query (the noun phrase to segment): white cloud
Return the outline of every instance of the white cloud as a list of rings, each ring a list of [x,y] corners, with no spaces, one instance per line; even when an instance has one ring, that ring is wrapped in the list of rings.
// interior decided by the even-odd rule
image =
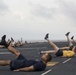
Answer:
[[[0,15],[2,15],[6,14],[9,10],[8,6],[1,0],[0,3]]]
[[[56,8],[50,8],[40,5],[36,5],[32,7],[34,7],[33,11],[32,9],[32,14],[37,17],[48,19],[54,18],[53,17],[56,12]]]
[[[2,16],[0,16],[0,22],[1,20],[0,25],[1,25],[0,28],[0,37],[3,34],[7,34],[9,37],[12,36],[16,38],[18,38],[22,37],[26,39],[43,39],[46,33],[49,32],[51,35],[51,39],[65,39],[65,35],[64,35],[67,31],[71,31],[71,33],[75,35],[75,26],[76,22],[75,21],[76,18],[75,11],[76,13],[75,9],[75,5],[76,3],[73,2],[76,2],[76,1],[72,0],[4,0],[4,3],[2,0],[0,7],[0,12],[7,15]],[[6,13],[6,12],[10,12],[7,14]]]
[[[16,18],[25,19],[25,16],[23,15],[22,14],[20,11],[15,11],[13,12],[12,10],[11,15],[12,15],[16,17]]]
[[[76,1],[74,0],[59,0],[60,8],[62,9],[60,9],[64,15],[65,14],[69,19],[73,20],[72,19],[75,21],[76,17]]]

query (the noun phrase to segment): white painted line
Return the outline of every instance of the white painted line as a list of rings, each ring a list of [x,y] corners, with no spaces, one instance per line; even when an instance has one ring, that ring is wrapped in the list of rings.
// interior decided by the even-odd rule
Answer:
[[[48,47],[42,47],[38,48],[14,48],[17,49],[23,49],[21,50],[26,49],[46,49]],[[5,51],[8,49],[0,49],[1,52],[2,50]]]
[[[65,63],[71,60],[71,58],[68,59],[63,62],[64,63]]]
[[[47,71],[40,75],[45,75],[53,70],[51,69]]]
[[[18,49],[45,49],[47,47],[42,47],[40,48],[15,48]]]
[[[0,54],[11,54],[13,53],[7,52],[0,52]]]

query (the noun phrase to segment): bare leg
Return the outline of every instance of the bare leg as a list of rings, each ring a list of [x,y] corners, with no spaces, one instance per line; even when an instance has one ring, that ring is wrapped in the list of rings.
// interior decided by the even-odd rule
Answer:
[[[69,47],[62,47],[58,49],[65,50],[69,50]]]
[[[60,49],[56,46],[58,45],[55,45],[52,41],[47,38],[47,40],[49,43],[55,50],[56,52]]]
[[[3,66],[10,65],[10,60],[0,60],[0,66]]]
[[[67,40],[69,44],[69,46],[67,47],[63,47],[58,49],[66,50],[69,50],[70,47],[73,46],[73,45],[69,38],[69,33],[71,32],[69,32],[65,34],[67,38]],[[70,39],[73,39],[74,35],[73,37]]]
[[[8,46],[8,50],[12,53],[16,55],[17,58],[20,54],[20,52],[14,48],[10,46]]]
[[[69,43],[69,47],[73,45],[69,38],[69,34],[67,35],[66,35],[68,43]]]
[[[50,40],[49,40],[48,36],[50,35],[48,34],[47,33],[44,39],[48,41],[48,42],[55,50],[56,53],[59,49],[57,46],[58,45],[56,45]]]
[[[4,45],[7,49],[8,47],[8,50],[12,53],[16,55],[17,58],[20,54],[20,52],[6,43],[6,36],[5,34],[2,38],[1,43],[0,41],[0,45]]]
[[[72,40],[75,44],[76,42],[73,38]]]
[[[74,36],[71,37],[71,38],[74,43],[76,43],[75,39],[74,41]]]
[[[44,39],[48,41],[50,45],[54,48],[54,50],[42,51],[38,54],[43,53],[49,53],[56,54],[56,53],[59,49],[50,39],[49,41],[48,35],[50,34],[46,34],[46,35]]]
[[[73,38],[72,40],[75,44],[76,42]]]

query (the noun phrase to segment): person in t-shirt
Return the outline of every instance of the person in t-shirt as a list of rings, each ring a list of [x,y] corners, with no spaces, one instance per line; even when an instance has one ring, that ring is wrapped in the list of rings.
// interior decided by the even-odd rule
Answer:
[[[0,65],[3,66],[9,65],[10,66],[10,70],[15,71],[40,71],[45,70],[47,62],[51,61],[52,57],[50,54],[46,53],[41,56],[41,60],[39,61],[33,60],[29,60],[24,57],[19,51],[7,44],[5,38],[6,40],[6,35],[4,35],[1,40],[0,45],[4,45],[7,49],[8,47],[8,50],[12,53],[16,55],[16,59],[12,60],[0,60]]]
[[[68,43],[68,46],[60,48],[60,49],[65,50],[71,50],[75,47],[72,42],[69,38],[70,31],[69,33],[68,31],[65,35],[67,39]],[[70,38],[73,39],[75,37],[73,36]],[[74,42],[74,41],[73,40],[73,42]]]
[[[72,35],[71,39],[76,45],[76,40],[74,40],[74,35],[73,37]]]
[[[76,53],[76,46],[74,46],[72,45],[72,43],[69,41],[70,42],[70,46],[69,47],[60,48],[56,45],[51,40],[49,40],[49,36],[48,36],[49,34],[46,34],[46,36],[45,36],[45,40],[47,40],[51,46],[53,46],[54,50],[42,51],[40,53],[52,53],[52,54],[55,54],[58,57],[58,56],[61,56],[61,57],[72,57],[75,56],[75,53]],[[67,37],[69,39],[68,37],[69,33],[66,34]],[[72,47],[73,46],[73,47]]]

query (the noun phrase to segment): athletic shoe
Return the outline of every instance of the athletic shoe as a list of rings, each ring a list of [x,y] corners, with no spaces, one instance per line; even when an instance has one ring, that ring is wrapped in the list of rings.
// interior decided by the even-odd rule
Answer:
[[[14,42],[14,40],[11,36],[11,41]]]
[[[3,35],[2,39],[1,40],[0,45],[5,45],[3,44],[7,41],[5,41],[6,37],[6,35]]]
[[[73,39],[75,37],[73,36],[70,38]]]
[[[1,40],[0,45],[4,45],[6,48],[10,45],[7,44],[5,38],[6,40],[6,35],[3,35],[2,39]]]
[[[44,39],[47,40],[49,33],[47,33]]]
[[[67,36],[71,33],[69,32],[65,34]]]

